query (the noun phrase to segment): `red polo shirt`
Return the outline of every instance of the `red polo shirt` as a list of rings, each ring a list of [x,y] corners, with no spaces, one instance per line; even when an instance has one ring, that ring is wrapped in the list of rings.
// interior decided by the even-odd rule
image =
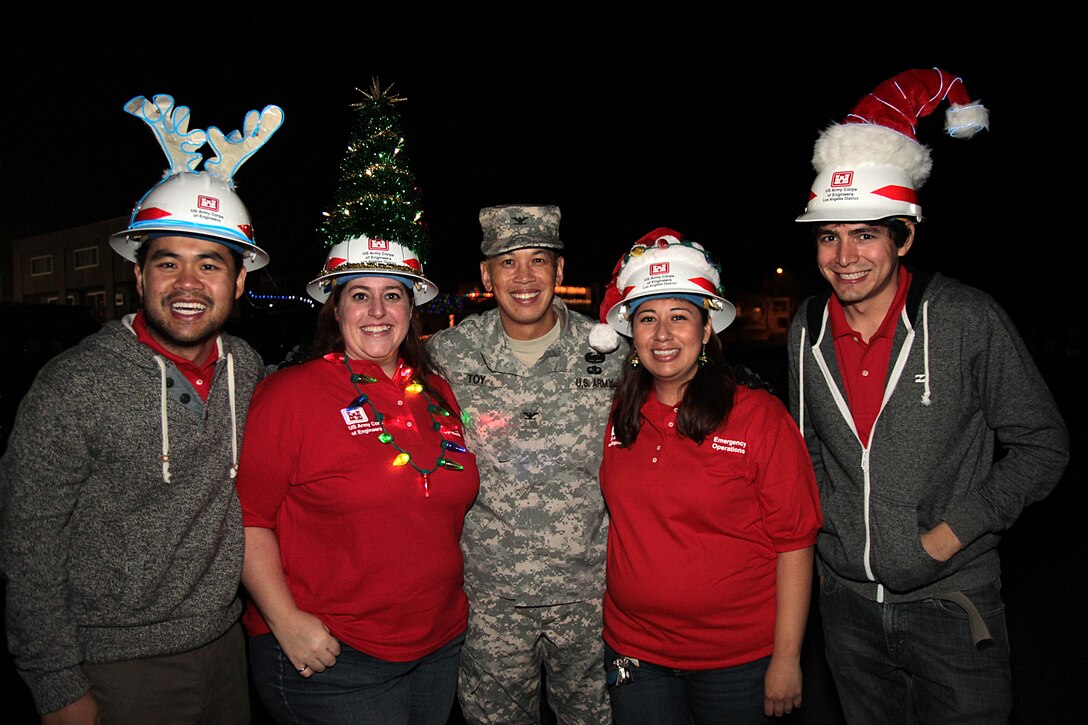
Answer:
[[[837,360],[841,373],[846,396],[860,440],[867,446],[873,425],[879,412],[883,398],[894,337],[898,319],[904,308],[912,276],[905,267],[900,266],[897,292],[879,328],[867,343],[861,335],[850,327],[839,300],[833,294],[829,303],[829,316]]]
[[[167,350],[153,338],[147,328],[143,310],[137,312],[133,321],[132,327],[136,334],[138,341],[148,346],[158,354],[171,361],[174,365],[186,378],[205,402],[207,402],[218,358],[218,345],[213,345],[208,359],[201,367],[188,360],[177,356]]]
[[[814,545],[822,520],[812,462],[798,430],[782,403],[765,391],[739,386],[727,421],[699,444],[676,433],[677,406],[662,405],[652,392],[642,408],[640,433],[629,448],[621,448],[610,423],[599,481],[610,513],[603,637],[618,652],[667,667],[683,669],[715,669],[753,661],[772,653],[776,615],[777,554]]]

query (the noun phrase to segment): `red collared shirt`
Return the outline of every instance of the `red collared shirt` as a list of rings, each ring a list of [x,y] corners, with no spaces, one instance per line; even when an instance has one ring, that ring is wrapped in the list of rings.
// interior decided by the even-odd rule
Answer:
[[[171,361],[174,365],[186,378],[205,402],[207,402],[218,358],[218,345],[213,345],[209,358],[201,367],[188,360],[177,356],[167,350],[153,338],[147,328],[143,310],[138,310],[133,321],[132,327],[136,334],[138,341],[148,346],[158,354]]]
[[[799,432],[782,403],[765,391],[739,386],[727,421],[699,444],[676,432],[677,406],[662,405],[652,392],[642,408],[640,433],[629,448],[620,447],[610,422],[599,480],[610,514],[604,607],[604,640],[623,654],[678,669],[714,669],[751,662],[772,653],[776,612],[777,554],[814,545],[822,522],[817,488],[810,457]]]
[[[393,662],[411,662],[437,650],[466,628],[469,603],[463,589],[463,557],[459,546],[465,514],[478,494],[479,476],[474,454],[441,449],[441,440],[464,444],[463,427],[453,394],[445,381],[432,375],[427,383],[450,404],[449,416],[431,415],[427,396],[407,391],[400,376],[388,377],[376,363],[352,359],[350,373],[339,354],[331,354],[275,373],[258,384],[250,405],[237,481],[244,525],[274,530],[287,583],[297,607],[318,616],[336,638],[371,656]],[[410,465],[393,465],[398,449],[380,439],[384,430],[424,469],[434,469],[426,479]],[[270,631],[259,611],[250,603],[243,621],[251,637]],[[436,465],[439,455],[463,466],[461,471]],[[375,382],[352,385],[352,373],[370,376]],[[361,392],[369,398],[365,405],[350,408]]]
[[[829,304],[829,316],[837,360],[841,373],[846,396],[860,440],[867,445],[883,399],[895,332],[899,317],[905,306],[907,295],[912,277],[905,267],[900,266],[897,292],[881,324],[867,343],[861,335],[850,327],[839,300],[832,294]]]

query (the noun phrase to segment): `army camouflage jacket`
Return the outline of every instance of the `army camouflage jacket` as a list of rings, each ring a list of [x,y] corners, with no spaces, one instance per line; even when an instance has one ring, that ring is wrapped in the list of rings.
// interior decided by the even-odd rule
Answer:
[[[497,309],[467,318],[456,327],[434,334],[428,342],[431,354],[444,371],[462,410],[469,415],[465,438],[477,458],[481,480],[479,495],[467,516],[462,539],[465,561],[465,586],[470,595],[488,593],[514,600],[520,606],[561,604],[603,595],[607,520],[598,480],[606,422],[626,349],[605,355],[589,347],[588,336],[596,322],[567,308],[558,297],[552,302],[561,323],[560,337],[530,369],[520,362],[509,349]]]

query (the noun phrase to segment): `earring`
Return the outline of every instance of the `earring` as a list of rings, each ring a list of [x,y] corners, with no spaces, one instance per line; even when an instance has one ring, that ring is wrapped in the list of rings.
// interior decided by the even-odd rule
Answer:
[[[697,359],[698,366],[702,367],[708,364],[710,361],[706,354],[706,347],[705,343],[704,343],[700,354]]]
[[[637,369],[641,363],[639,358],[637,352],[633,352],[631,356],[628,361],[629,366],[633,369]]]

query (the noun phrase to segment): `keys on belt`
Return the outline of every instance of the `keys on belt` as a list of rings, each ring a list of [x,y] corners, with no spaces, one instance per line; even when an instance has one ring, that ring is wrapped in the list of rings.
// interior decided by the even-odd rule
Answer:
[[[619,686],[631,682],[633,674],[632,669],[640,666],[639,660],[625,656],[621,656],[613,661],[607,675],[607,685]]]

